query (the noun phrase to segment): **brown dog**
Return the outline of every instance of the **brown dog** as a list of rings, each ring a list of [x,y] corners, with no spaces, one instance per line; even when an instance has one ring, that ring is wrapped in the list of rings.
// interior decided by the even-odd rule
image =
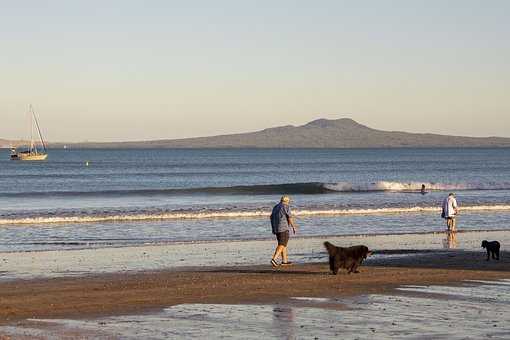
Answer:
[[[363,245],[359,245],[350,247],[338,247],[326,241],[324,244],[326,248],[329,255],[329,261],[330,269],[335,276],[341,267],[347,269],[349,275],[351,272],[359,273],[358,268],[362,263],[363,260],[367,258],[372,253],[367,247]]]

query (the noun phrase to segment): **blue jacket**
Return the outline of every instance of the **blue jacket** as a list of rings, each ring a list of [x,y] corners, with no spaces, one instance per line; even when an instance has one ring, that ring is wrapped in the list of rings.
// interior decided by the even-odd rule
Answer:
[[[272,233],[274,234],[287,231],[289,230],[288,218],[290,218],[291,214],[289,206],[280,202],[280,203],[274,206],[270,217],[272,229]]]

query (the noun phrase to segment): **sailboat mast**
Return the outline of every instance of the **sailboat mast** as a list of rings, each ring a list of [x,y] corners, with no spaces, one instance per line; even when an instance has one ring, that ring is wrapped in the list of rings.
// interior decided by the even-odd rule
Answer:
[[[29,152],[32,153],[32,151],[34,148],[33,129],[33,120],[32,115],[33,117],[32,109],[32,105],[30,105],[29,108],[29,112],[30,120],[29,118],[30,126],[30,145]]]
[[[45,143],[43,139],[42,133],[41,133],[37,118],[33,110],[33,107],[31,106],[32,115],[33,115],[35,121],[39,136],[44,152],[46,152],[46,147]]]

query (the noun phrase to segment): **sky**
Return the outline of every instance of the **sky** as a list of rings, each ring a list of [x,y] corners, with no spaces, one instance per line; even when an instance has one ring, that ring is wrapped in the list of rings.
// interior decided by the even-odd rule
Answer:
[[[301,125],[318,118],[334,119],[347,117],[377,129],[473,136],[510,136],[510,19],[510,1],[412,1],[298,1],[221,1],[43,1],[0,1],[0,138],[15,139],[26,138],[28,131],[27,106],[33,104],[46,139],[50,141],[107,141],[168,139],[253,131],[280,125]]]

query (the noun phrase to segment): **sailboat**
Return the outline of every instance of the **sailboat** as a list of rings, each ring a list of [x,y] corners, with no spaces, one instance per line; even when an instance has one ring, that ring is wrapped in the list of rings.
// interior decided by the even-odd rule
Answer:
[[[15,147],[11,147],[11,154],[10,156],[11,160],[36,161],[44,160],[48,157],[46,146],[42,136],[37,118],[31,104],[29,108],[30,124],[30,146],[28,150],[18,152]],[[34,122],[42,149],[42,150],[37,149],[37,144],[34,140]]]

